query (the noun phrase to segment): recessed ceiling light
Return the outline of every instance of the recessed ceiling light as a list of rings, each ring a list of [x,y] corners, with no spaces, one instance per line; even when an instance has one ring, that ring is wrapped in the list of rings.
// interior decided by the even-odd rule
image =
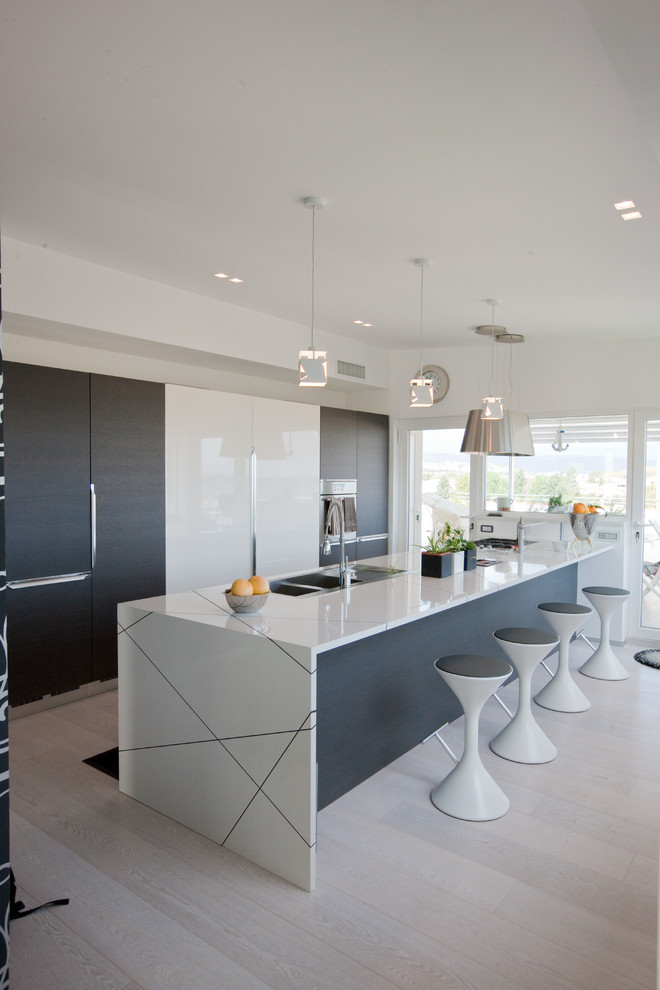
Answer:
[[[237,283],[242,283],[243,281],[243,279],[235,277],[231,277],[233,278],[230,278],[230,282]]]
[[[214,277],[220,278],[222,279],[230,277],[227,274],[218,272],[220,273],[215,273]]]
[[[359,325],[364,325],[362,320],[354,320],[353,323]]]
[[[353,323],[357,325],[361,325],[367,327],[371,327],[374,325],[373,324],[360,320],[354,320]]]
[[[642,216],[641,212],[637,211],[631,211],[633,212],[622,213],[619,215],[625,220],[631,220],[641,218]]]
[[[362,324],[366,327],[371,327],[374,325],[370,323],[364,323]]]
[[[620,210],[624,210],[634,209],[635,203],[630,200],[622,201],[614,204],[615,209]]]

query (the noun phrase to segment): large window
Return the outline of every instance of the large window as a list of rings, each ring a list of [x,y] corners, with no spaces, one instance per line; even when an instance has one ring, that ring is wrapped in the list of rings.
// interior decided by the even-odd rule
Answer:
[[[564,419],[532,420],[531,425],[535,454],[529,457],[509,457],[487,456],[486,461],[486,509],[496,508],[498,495],[512,498],[512,508],[521,511],[546,511],[550,505],[569,505],[576,501],[599,505],[609,513],[625,513],[627,486],[628,417],[600,416],[596,417],[576,417]]]
[[[463,429],[423,430],[422,463],[422,498],[421,541],[425,542],[429,535],[436,533],[448,521],[454,526],[469,530],[470,480],[470,455],[461,453],[460,449],[463,438]]]

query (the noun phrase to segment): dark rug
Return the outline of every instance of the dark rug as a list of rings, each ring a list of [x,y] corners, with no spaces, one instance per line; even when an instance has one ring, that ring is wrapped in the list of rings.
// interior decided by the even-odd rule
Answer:
[[[649,649],[636,653],[633,658],[640,663],[651,667],[660,669],[660,649]]]
[[[111,749],[86,759],[83,762],[109,775],[118,781],[119,777],[118,747]]]

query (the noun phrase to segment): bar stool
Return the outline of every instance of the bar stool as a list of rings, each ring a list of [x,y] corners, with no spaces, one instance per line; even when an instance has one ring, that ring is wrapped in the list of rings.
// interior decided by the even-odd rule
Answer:
[[[483,765],[478,750],[478,729],[480,713],[486,701],[513,672],[511,665],[500,659],[468,654],[458,654],[440,658],[435,663],[435,668],[460,701],[465,715],[465,743],[463,753],[458,763],[431,793],[431,800],[438,809],[453,817],[473,821],[486,821],[502,817],[509,809],[509,800]]]
[[[593,654],[579,669],[581,673],[593,678],[608,680],[625,680],[630,676],[612,650],[609,638],[609,633],[611,618],[614,613],[630,595],[630,591],[619,588],[603,586],[590,586],[582,589],[583,593],[591,603],[600,617],[600,644]]]
[[[579,712],[588,710],[591,706],[590,702],[572,678],[569,668],[569,646],[572,636],[593,612],[588,606],[572,603],[551,602],[538,605],[545,618],[559,638],[559,657],[557,670],[551,681],[535,696],[534,701],[542,707],[552,710],[566,712]]]
[[[491,750],[499,756],[520,763],[536,764],[549,762],[557,757],[557,749],[535,720],[531,708],[531,680],[535,669],[560,642],[558,636],[546,631],[532,628],[513,627],[496,630],[493,635],[517,671],[519,679],[519,697],[517,710],[512,719],[490,743]]]

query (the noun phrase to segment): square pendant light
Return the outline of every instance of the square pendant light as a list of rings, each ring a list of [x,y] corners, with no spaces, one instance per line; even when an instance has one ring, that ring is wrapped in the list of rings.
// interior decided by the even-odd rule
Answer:
[[[429,379],[420,378],[410,380],[411,393],[410,391],[410,407],[427,407],[433,405],[433,382]]]
[[[327,385],[327,352],[316,350],[299,351],[299,386],[323,387]]]
[[[503,413],[502,398],[500,397],[488,396],[483,398],[483,408],[481,412],[481,420],[497,420],[502,419]]]

